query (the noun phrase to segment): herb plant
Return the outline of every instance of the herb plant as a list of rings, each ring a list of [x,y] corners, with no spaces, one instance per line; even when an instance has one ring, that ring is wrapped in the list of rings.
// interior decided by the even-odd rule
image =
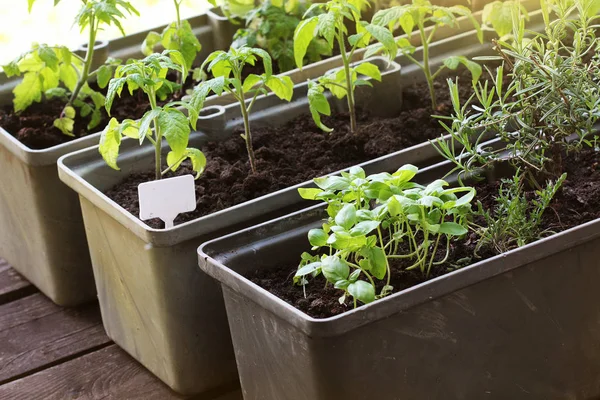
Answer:
[[[83,59],[63,46],[52,46],[34,44],[30,50],[2,67],[7,76],[23,76],[23,81],[14,88],[14,110],[18,113],[26,109],[34,102],[41,102],[43,98],[61,97],[65,99],[65,105],[61,113],[54,122],[54,126],[67,135],[73,136],[74,119],[79,108],[81,117],[91,116],[87,128],[92,129],[100,123],[105,99],[101,93],[94,90],[88,85],[88,80],[96,78],[99,87],[104,88],[110,79],[115,65],[120,62],[110,59],[96,70],[91,70],[97,33],[105,26],[115,25],[124,36],[121,20],[125,18],[125,14],[138,14],[137,10],[126,0],[82,0],[83,5],[76,18],[76,22],[82,32],[87,28],[89,35],[86,54]],[[28,0],[29,8],[33,5],[34,0]]]
[[[492,85],[482,84],[475,85],[475,97],[481,106],[460,105],[455,84],[450,84],[455,113],[444,126],[452,136],[452,141],[463,146],[459,152],[454,151],[455,147],[438,140],[438,147],[444,156],[455,163],[456,169],[463,175],[507,157],[514,166],[521,169],[531,184],[541,189],[538,180],[555,179],[562,174],[564,154],[587,146],[594,126],[600,117],[600,96],[598,82],[600,78],[600,61],[596,55],[599,47],[595,34],[596,7],[589,0],[559,0],[552,6],[558,18],[551,21],[547,16],[545,32],[525,39],[525,30],[519,7],[513,7],[513,43],[498,40],[499,59],[505,64],[497,70]],[[472,142],[479,142],[491,131],[506,145],[496,149],[471,146]],[[503,71],[506,67],[510,71],[507,88],[503,88]],[[544,15],[551,13],[547,7],[543,9]]]
[[[561,175],[555,182],[548,181],[546,187],[535,191],[535,198],[528,198],[525,193],[525,181],[520,171],[517,171],[512,178],[503,180],[497,197],[495,198],[496,206],[493,212],[484,209],[479,201],[477,214],[483,217],[485,224],[476,231],[481,237],[476,247],[475,252],[486,246],[490,246],[498,253],[504,253],[516,247],[521,247],[553,232],[541,229],[542,216],[552,200],[561,187],[566,178],[566,174]]]
[[[118,67],[115,72],[115,76],[109,83],[106,101],[106,109],[110,115],[111,106],[116,95],[120,95],[125,85],[131,93],[139,89],[145,93],[149,101],[151,109],[138,121],[127,119],[120,123],[113,117],[101,135],[99,150],[106,163],[112,168],[118,170],[117,161],[120,146],[123,136],[139,140],[140,146],[146,138],[155,146],[155,179],[160,179],[169,169],[175,171],[183,161],[190,158],[193,170],[197,173],[196,178],[200,176],[206,164],[205,156],[200,150],[187,147],[191,128],[195,128],[200,110],[187,103],[179,101],[168,103],[162,106],[158,106],[157,99],[164,91],[171,92],[176,84],[166,79],[167,71],[172,70],[178,72],[185,77],[188,71],[186,67],[187,62],[182,54],[175,50],[166,50],[161,54],[153,54],[142,60],[132,60],[125,65]],[[167,156],[167,162],[168,168],[163,171],[161,158],[162,142],[163,138],[167,141],[171,150]],[[188,113],[187,117],[178,107],[185,107]]]
[[[392,31],[399,25],[406,34],[410,36],[416,27],[419,34],[422,51],[422,62],[412,56],[415,50],[408,39],[401,37],[397,40],[397,45],[402,53],[423,71],[428,84],[433,111],[437,109],[436,95],[433,84],[435,79],[446,69],[456,70],[461,63],[470,71],[474,82],[478,80],[482,73],[482,69],[479,64],[459,55],[449,57],[445,59],[443,65],[433,72],[430,65],[430,46],[435,36],[437,29],[446,25],[453,27],[458,27],[458,17],[467,17],[476,30],[480,42],[483,42],[483,34],[480,26],[471,13],[469,9],[463,6],[446,7],[432,5],[428,0],[413,0],[411,4],[402,5],[379,11],[375,14],[372,21],[373,25],[388,26]],[[365,58],[382,50],[380,46],[374,46],[366,52]],[[431,30],[428,34],[425,28],[431,24]]]
[[[240,29],[236,32],[232,46],[237,47],[245,46],[252,47],[259,47],[267,51],[277,63],[280,72],[284,72],[294,68],[294,32],[301,20],[306,8],[302,2],[288,2],[279,6],[268,0],[260,6],[246,15],[246,27]],[[323,38],[314,38],[308,46],[305,57],[308,63],[319,61],[324,56],[330,56],[332,51]]]
[[[302,261],[294,278],[296,284],[307,285],[309,278],[322,274],[328,282],[341,291],[340,304],[349,296],[353,298],[354,307],[358,302],[369,303],[392,292],[390,262],[396,259],[408,260],[409,265],[406,270],[418,269],[425,278],[430,275],[432,267],[446,262],[450,252],[451,239],[466,235],[471,211],[471,202],[475,195],[475,189],[468,187],[447,188],[448,182],[437,180],[424,187],[411,181],[418,171],[416,166],[405,165],[392,174],[382,173],[369,176],[359,167],[354,167],[338,176],[319,178],[314,180],[319,188],[298,190],[304,199],[325,201],[328,205],[327,212],[329,217],[320,229],[310,229],[308,236],[312,249],[320,251],[318,255],[303,254]],[[438,254],[438,250],[444,250],[442,258]]]
[[[212,92],[218,96],[227,91],[236,99],[240,106],[244,127],[244,134],[241,135],[245,142],[251,169],[253,173],[257,173],[250,126],[250,113],[258,94],[266,94],[269,88],[279,99],[291,100],[293,93],[293,83],[290,77],[286,76],[280,77],[272,74],[272,62],[268,53],[261,49],[242,47],[237,49],[232,47],[228,52],[218,50],[210,54],[201,66],[202,71],[206,70],[215,77],[203,82],[194,88],[190,102],[194,109],[201,109],[207,96]],[[261,59],[264,66],[265,71],[262,75],[250,74],[245,78],[242,77],[242,72],[245,65],[255,65],[257,59]],[[250,101],[246,101],[246,96],[252,96]]]
[[[187,71],[191,69],[198,53],[203,48],[194,33],[188,20],[181,20],[180,13],[180,6],[183,0],[173,0],[176,12],[176,20],[167,26],[162,33],[153,32],[149,32],[142,45],[142,53],[147,56],[153,53],[155,48],[158,44],[162,45],[165,49],[179,51],[183,56],[186,62]],[[179,83],[182,84],[186,77],[179,76]]]
[[[333,130],[321,123],[321,115],[330,115],[330,107],[323,92],[326,88],[336,97],[340,99],[346,97],[350,116],[350,129],[353,134],[357,131],[354,91],[358,85],[372,85],[367,81],[359,77],[362,75],[380,81],[382,76],[377,65],[369,62],[363,62],[352,68],[351,62],[357,49],[366,47],[373,38],[380,43],[390,59],[395,58],[397,47],[392,34],[387,28],[361,21],[361,8],[369,3],[365,0],[356,0],[351,2],[344,0],[331,0],[326,3],[320,4],[313,4],[306,12],[303,20],[296,29],[294,36],[294,54],[296,65],[302,68],[309,47],[314,38],[318,36],[323,38],[331,50],[337,44],[342,58],[343,68],[333,71],[310,84],[308,96],[311,113],[316,124],[323,130],[327,132]],[[357,33],[348,37],[348,30],[345,24],[346,19],[355,24]],[[310,16],[315,9],[324,12],[315,16]],[[347,42],[350,46],[350,51],[346,47]]]

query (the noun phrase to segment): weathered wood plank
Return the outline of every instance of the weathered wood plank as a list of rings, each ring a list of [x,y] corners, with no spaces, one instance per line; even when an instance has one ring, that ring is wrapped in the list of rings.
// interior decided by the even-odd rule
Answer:
[[[28,295],[34,293],[37,289],[14,270],[5,260],[0,258],[0,305]]]
[[[171,400],[187,398],[172,391],[123,351],[113,344],[100,350],[38,372],[34,374],[0,386],[0,400],[63,400],[67,399],[88,400]],[[195,400],[242,400],[241,395],[235,385],[206,395],[195,397]]]
[[[54,304],[39,293],[0,306],[0,383],[16,379],[33,372],[97,349],[110,343],[110,339],[105,335],[100,316],[98,306],[94,304],[74,309],[62,308]]]

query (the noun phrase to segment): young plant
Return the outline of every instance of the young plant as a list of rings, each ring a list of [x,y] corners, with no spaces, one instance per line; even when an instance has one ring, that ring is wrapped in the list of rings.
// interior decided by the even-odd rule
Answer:
[[[262,5],[246,15],[246,27],[240,29],[236,32],[232,46],[238,48],[242,46],[255,47],[257,46],[267,51],[277,63],[280,72],[284,72],[294,68],[294,32],[306,10],[302,2],[288,2],[280,6],[276,5],[271,1],[267,0]],[[324,56],[331,56],[331,50],[323,38],[314,38],[309,44],[305,57],[308,63],[319,61]]]
[[[517,171],[511,179],[503,179],[496,201],[496,206],[493,212],[484,209],[479,201],[477,214],[484,218],[485,224],[477,229],[480,239],[475,250],[476,254],[482,248],[490,246],[499,254],[506,252],[516,247],[520,247],[553,233],[541,228],[542,216],[566,178],[566,174],[561,175],[555,182],[548,181],[546,187],[535,191],[535,198],[531,199],[526,196],[524,189],[524,180],[520,171]]]
[[[167,26],[160,34],[156,32],[149,32],[142,45],[142,53],[146,56],[151,55],[159,43],[163,48],[169,50],[177,50],[182,54],[186,62],[187,71],[191,69],[198,53],[203,48],[194,33],[188,20],[181,20],[180,13],[180,6],[183,0],[173,0],[176,12],[176,20]],[[180,76],[178,84],[182,85],[186,77]]]
[[[251,169],[253,173],[257,172],[250,125],[250,113],[258,94],[266,94],[269,88],[278,98],[290,101],[293,94],[293,83],[290,77],[286,76],[280,77],[272,74],[272,62],[268,53],[261,49],[242,47],[237,49],[232,47],[228,52],[222,51],[216,51],[210,54],[201,66],[201,71],[205,70],[215,76],[212,79],[202,82],[194,88],[190,102],[195,109],[201,109],[206,98],[211,92],[219,96],[224,92],[230,93],[236,99],[240,106],[244,127],[244,134],[241,135],[245,142]],[[264,66],[264,73],[260,75],[250,74],[245,79],[241,76],[245,65],[255,65],[257,59],[261,59]],[[246,97],[252,97],[247,102]]]
[[[424,187],[411,181],[418,171],[416,166],[405,165],[392,174],[384,173],[367,176],[362,168],[354,167],[338,176],[319,178],[314,180],[319,188],[298,190],[304,199],[324,201],[328,203],[327,212],[329,217],[320,229],[309,230],[308,238],[313,250],[319,251],[318,255],[302,254],[302,261],[294,278],[294,284],[306,285],[309,278],[323,274],[326,280],[343,293],[339,300],[342,304],[348,296],[352,297],[355,308],[358,302],[369,303],[392,292],[390,262],[394,260],[405,260],[407,264],[406,270],[418,269],[424,278],[429,277],[433,266],[444,264],[449,257],[452,238],[463,236],[468,232],[468,221],[471,215],[471,202],[475,195],[475,189],[468,187],[447,188],[448,182],[437,180]],[[377,293],[378,286],[383,288]],[[377,281],[385,282],[382,286]]]
[[[588,0],[559,0],[555,9],[557,18],[551,21],[548,17],[545,33],[525,39],[525,30],[519,7],[513,7],[513,43],[498,40],[499,59],[505,63],[493,76],[493,85],[481,84],[475,85],[475,97],[482,106],[473,106],[474,113],[465,112],[467,105],[461,106],[454,83],[450,84],[455,113],[450,119],[451,124],[443,124],[452,136],[452,142],[462,145],[459,155],[453,151],[454,146],[438,141],[438,146],[443,155],[454,163],[461,174],[472,172],[478,168],[485,167],[501,158],[507,158],[516,168],[520,168],[533,186],[541,189],[538,179],[555,179],[563,173],[563,155],[587,146],[594,126],[600,117],[600,90],[598,85],[600,61],[596,55],[599,47],[596,39],[594,22],[597,18]],[[505,145],[494,149],[482,148],[470,145],[475,141],[479,142],[491,133],[500,138]],[[503,71],[506,67],[510,71],[508,85],[504,87]]]
[[[187,147],[191,128],[195,128],[200,110],[187,103],[179,101],[169,103],[158,107],[157,100],[162,94],[171,92],[176,84],[167,80],[166,76],[169,70],[176,71],[187,77],[187,63],[182,54],[174,50],[166,50],[161,54],[153,54],[142,60],[132,60],[125,65],[118,67],[115,72],[115,76],[109,83],[106,101],[106,109],[109,115],[115,95],[120,95],[125,85],[131,94],[136,90],[142,90],[148,98],[151,108],[139,121],[127,119],[120,123],[113,117],[101,135],[99,151],[106,163],[112,168],[118,170],[117,160],[121,141],[124,136],[139,140],[140,146],[146,138],[155,146],[155,179],[161,179],[162,175],[170,170],[175,171],[183,161],[190,158],[197,179],[204,169],[206,162],[205,156],[200,150]],[[162,142],[163,138],[167,141],[171,150],[167,156],[167,168],[162,171]],[[176,107],[185,107],[188,112],[187,116]]]
[[[480,26],[469,9],[463,6],[456,6],[446,7],[432,5],[428,0],[413,0],[412,3],[378,11],[372,19],[373,25],[388,26],[391,31],[395,30],[399,25],[410,38],[416,26],[419,35],[422,48],[422,62],[412,56],[415,50],[408,39],[401,37],[397,39],[397,45],[402,53],[423,71],[429,88],[432,109],[437,110],[437,102],[433,81],[447,68],[455,71],[461,64],[471,72],[474,83],[478,80],[482,72],[481,66],[463,56],[456,55],[445,59],[443,65],[433,72],[430,65],[430,46],[438,29],[443,26],[458,27],[458,17],[467,17],[477,32],[479,41],[483,42],[483,34]],[[367,51],[365,58],[382,50],[380,46],[374,46]]]
[[[77,113],[75,108],[79,108],[81,117],[91,117],[87,127],[91,130],[100,123],[105,99],[101,93],[90,88],[87,81],[96,77],[99,88],[104,88],[110,79],[114,66],[121,63],[117,60],[110,59],[96,70],[91,70],[97,33],[106,26],[115,26],[125,35],[120,21],[125,18],[125,14],[138,14],[137,10],[126,0],[82,0],[83,4],[75,20],[81,31],[88,30],[89,36],[85,58],[81,58],[63,46],[52,46],[34,44],[31,50],[21,55],[2,68],[7,76],[23,76],[23,81],[14,88],[14,110],[18,113],[23,111],[35,102],[41,102],[43,97],[49,98],[56,97],[64,98],[66,103],[53,125],[67,135],[73,136],[74,119]],[[28,0],[29,8],[33,5],[34,0]]]
[[[337,44],[341,55],[343,67],[319,78],[317,83],[311,82],[308,94],[310,110],[314,120],[321,130],[328,132],[332,130],[321,122],[321,115],[330,115],[330,107],[323,92],[326,88],[336,97],[340,99],[346,97],[350,116],[350,129],[353,134],[357,131],[356,115],[354,95],[355,88],[360,85],[372,85],[360,76],[366,76],[378,81],[382,80],[378,66],[369,62],[363,62],[353,68],[351,64],[355,51],[360,48],[366,47],[372,39],[380,43],[386,54],[391,59],[395,58],[397,47],[392,34],[387,28],[361,21],[361,8],[369,3],[365,0],[355,0],[351,2],[346,0],[331,0],[326,3],[313,4],[307,11],[302,22],[297,26],[294,36],[294,54],[296,65],[302,68],[308,49],[314,38],[319,37],[323,38],[331,50]],[[357,33],[349,36],[345,21],[349,21],[355,24]],[[315,16],[310,16],[315,9],[324,12]],[[350,49],[345,46],[348,42]]]

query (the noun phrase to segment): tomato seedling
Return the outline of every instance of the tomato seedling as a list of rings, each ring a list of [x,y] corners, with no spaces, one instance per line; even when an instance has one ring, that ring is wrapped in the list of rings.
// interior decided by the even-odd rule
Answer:
[[[366,0],[349,1],[343,0],[331,0],[326,3],[313,4],[306,12],[303,20],[296,29],[294,36],[294,54],[296,65],[302,68],[308,48],[315,37],[323,38],[331,50],[337,42],[344,67],[319,78],[317,82],[310,82],[308,96],[311,114],[318,127],[327,132],[333,130],[321,123],[321,115],[331,115],[330,106],[324,94],[325,89],[329,90],[334,96],[340,99],[346,97],[350,116],[350,131],[355,134],[357,128],[354,92],[356,87],[360,85],[372,85],[367,81],[359,77],[364,75],[380,82],[381,73],[375,64],[368,62],[363,62],[354,67],[350,65],[357,49],[366,47],[372,39],[378,41],[390,59],[395,57],[397,49],[392,33],[385,27],[368,23],[361,20],[361,7],[369,5]],[[355,25],[357,33],[349,36],[345,21],[349,21]],[[323,12],[319,15],[310,16],[315,9]],[[346,47],[346,43],[350,44],[350,51]]]
[[[407,38],[401,37],[396,40],[397,45],[401,52],[423,71],[429,88],[432,109],[437,110],[437,102],[433,82],[445,68],[456,70],[461,63],[470,71],[474,82],[478,80],[482,73],[482,69],[479,64],[459,55],[449,57],[445,59],[443,65],[433,72],[430,65],[430,46],[435,36],[437,29],[443,26],[458,27],[458,17],[467,17],[476,30],[479,41],[483,43],[483,34],[480,26],[469,9],[463,6],[446,7],[432,5],[428,0],[413,0],[411,4],[402,5],[379,11],[375,14],[372,21],[373,25],[387,26],[393,31],[398,25],[410,38],[416,26],[421,40],[422,52],[422,62],[411,56],[416,49]],[[382,50],[381,46],[373,46],[366,52],[365,58]],[[426,26],[431,26],[430,33],[426,31]]]
[[[128,64],[117,67],[115,76],[109,83],[106,101],[106,109],[109,115],[115,96],[120,95],[125,85],[131,94],[136,90],[142,90],[148,98],[151,108],[139,121],[127,119],[119,123],[116,118],[112,118],[101,135],[99,151],[106,163],[112,168],[118,170],[117,160],[123,135],[139,140],[140,146],[146,138],[153,144],[155,151],[155,179],[159,179],[169,170],[175,171],[185,159],[190,159],[197,179],[203,171],[206,163],[205,155],[199,150],[187,147],[191,128],[195,129],[200,109],[181,101],[171,102],[161,106],[157,106],[157,98],[164,97],[173,90],[176,84],[166,79],[167,72],[171,70],[187,76],[187,63],[182,54],[175,50],[166,50],[161,54],[153,54],[141,60],[132,60]],[[167,156],[168,169],[162,170],[161,152],[163,138],[167,140],[171,150]],[[183,107],[189,112],[187,116],[176,107]]]
[[[146,57],[153,53],[158,44],[162,45],[166,50],[177,50],[182,54],[186,62],[186,68],[190,71],[196,58],[202,47],[194,33],[188,20],[181,20],[180,13],[180,7],[183,0],[173,0],[176,12],[176,20],[167,26],[160,34],[156,32],[149,32],[142,45],[142,52]],[[179,76],[179,84],[182,85],[186,77]]]
[[[215,77],[201,83],[194,88],[190,102],[194,108],[201,109],[207,96],[212,92],[218,96],[224,92],[230,93],[239,103],[244,125],[244,134],[241,135],[245,142],[251,169],[253,173],[257,173],[250,126],[250,113],[258,94],[266,94],[269,88],[278,98],[290,101],[293,94],[293,83],[290,77],[286,76],[280,77],[272,74],[272,61],[267,52],[261,49],[242,47],[237,49],[232,48],[227,52],[219,50],[210,54],[201,66],[201,70],[210,73]],[[262,60],[265,72],[259,75],[255,74],[250,74],[244,79],[241,74],[245,65],[254,65],[258,59]],[[247,95],[252,95],[251,99],[246,99]]]
[[[51,46],[34,44],[30,50],[2,67],[7,76],[23,76],[23,80],[14,89],[14,110],[18,113],[26,109],[35,102],[41,102],[43,98],[61,97],[65,99],[65,105],[61,113],[54,122],[54,126],[69,136],[73,136],[74,119],[78,108],[82,117],[91,116],[87,128],[93,130],[100,122],[102,117],[101,110],[104,105],[105,99],[101,93],[90,88],[88,80],[95,78],[100,88],[105,88],[111,77],[114,67],[120,63],[118,60],[110,59],[96,70],[91,70],[97,33],[106,26],[115,26],[125,35],[120,21],[128,14],[139,15],[137,11],[127,0],[82,0],[83,5],[76,17],[76,23],[82,32],[87,28],[89,35],[85,58],[81,58],[63,46]],[[30,10],[35,0],[28,0]]]

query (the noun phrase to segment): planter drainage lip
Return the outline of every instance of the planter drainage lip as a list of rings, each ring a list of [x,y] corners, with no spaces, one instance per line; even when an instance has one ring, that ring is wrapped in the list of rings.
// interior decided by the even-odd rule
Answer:
[[[242,237],[246,234],[269,228],[288,219],[324,210],[326,206],[322,203],[276,219],[203,243],[198,249],[199,266],[205,272],[225,286],[249,299],[312,337],[332,337],[352,331],[377,320],[383,319],[429,301],[529,264],[591,240],[600,237],[600,219],[596,219],[502,254],[487,259],[419,284],[374,302],[332,317],[319,319],[310,316],[229,268],[219,260],[228,254],[232,255],[235,251],[221,251],[229,240]],[[315,217],[305,218],[304,227],[308,230],[309,221],[315,222]],[[442,166],[444,162],[431,167]],[[245,242],[246,247],[252,242]],[[293,225],[290,229],[299,228]],[[274,236],[282,235],[282,231]]]
[[[85,193],[94,193],[86,198],[105,211],[110,213],[123,225],[136,234],[140,239],[157,246],[168,246],[186,241],[204,234],[212,232],[230,225],[228,215],[236,211],[241,212],[265,200],[274,198],[291,191],[295,191],[299,188],[316,187],[312,180],[303,182],[218,211],[187,222],[182,223],[167,229],[157,229],[151,227],[116,203],[73,170],[72,166],[78,165],[79,161],[93,152],[98,153],[98,145],[67,154],[58,159],[59,176],[62,181],[81,195]],[[357,165],[364,168],[391,158],[398,157],[404,153],[413,152],[431,147],[431,142],[423,142],[414,146],[367,161]],[[343,171],[348,171],[351,166],[341,170],[329,173],[323,176],[339,175]],[[127,143],[135,139],[124,138]],[[445,135],[444,139],[449,139],[451,135]],[[118,213],[112,213],[113,209],[118,209]],[[103,162],[100,158],[99,162]]]

